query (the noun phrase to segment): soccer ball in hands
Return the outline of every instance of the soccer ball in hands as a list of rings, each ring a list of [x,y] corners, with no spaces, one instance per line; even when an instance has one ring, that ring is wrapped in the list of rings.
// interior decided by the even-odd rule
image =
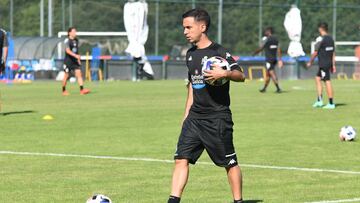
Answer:
[[[205,61],[202,68],[203,74],[205,70],[212,70],[213,68],[212,64],[213,65],[217,65],[223,69],[226,70],[230,70],[230,67],[228,62],[224,58],[217,56],[213,56]],[[220,78],[222,79],[214,80],[205,80],[209,85],[218,86],[220,86],[228,82],[228,79],[226,78]]]
[[[339,135],[340,140],[343,141],[351,141],[355,140],[356,134],[356,130],[351,126],[345,126],[341,128]]]
[[[112,203],[111,199],[108,197],[104,195],[101,194],[97,194],[89,198],[86,202],[87,203]]]

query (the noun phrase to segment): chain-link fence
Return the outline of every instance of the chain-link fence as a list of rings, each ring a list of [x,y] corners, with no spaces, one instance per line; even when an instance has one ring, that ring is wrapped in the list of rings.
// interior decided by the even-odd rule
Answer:
[[[292,4],[297,4],[301,11],[303,23],[303,29],[302,42],[307,53],[310,53],[310,42],[314,40],[318,34],[316,28],[319,21],[326,21],[330,26],[331,34],[339,41],[358,41],[360,37],[359,31],[360,5],[358,0],[227,0],[148,0],[149,11],[148,22],[150,29],[146,48],[148,54],[166,54],[170,52],[172,46],[176,44],[187,44],[182,34],[181,17],[183,12],[194,7],[201,7],[207,9],[212,17],[212,21],[209,36],[216,41],[221,41],[223,45],[236,54],[247,55],[257,47],[264,27],[273,26],[282,45],[282,50],[286,51],[289,40],[283,26],[284,17]],[[31,36],[35,37],[52,35],[56,36],[57,32],[66,30],[69,26],[76,26],[79,31],[124,31],[123,18],[123,7],[126,1],[121,0],[15,0],[0,0],[0,27],[12,32],[15,37]]]

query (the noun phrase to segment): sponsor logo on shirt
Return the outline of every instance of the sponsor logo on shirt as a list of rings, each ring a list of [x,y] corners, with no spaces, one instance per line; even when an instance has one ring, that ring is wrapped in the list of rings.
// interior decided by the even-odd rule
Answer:
[[[326,46],[325,51],[333,51],[334,49],[334,47],[327,47]]]
[[[201,64],[202,66],[205,62],[206,61],[208,60],[208,56],[204,56],[202,59]]]
[[[200,75],[198,70],[195,70],[194,75],[191,75],[191,79],[192,87],[195,89],[201,89],[205,87],[204,76],[201,72]]]
[[[279,46],[276,45],[270,45],[270,49],[275,49]]]

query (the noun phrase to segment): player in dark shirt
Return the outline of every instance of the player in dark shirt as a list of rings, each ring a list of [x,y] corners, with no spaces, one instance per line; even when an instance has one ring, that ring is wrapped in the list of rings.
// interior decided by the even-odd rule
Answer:
[[[6,35],[6,31],[2,29],[0,29],[0,76],[2,75],[5,70],[7,58],[8,52],[8,40]]]
[[[264,50],[265,52],[265,59],[266,65],[265,63],[266,71],[267,75],[266,75],[264,87],[259,91],[263,93],[264,93],[270,82],[270,76],[273,81],[275,85],[277,90],[276,91],[277,93],[281,93],[281,88],[280,90],[278,79],[275,71],[275,67],[278,63],[279,68],[283,68],[283,63],[281,57],[281,51],[278,40],[274,35],[273,37],[274,31],[273,27],[269,27],[265,29],[264,34],[262,45],[255,51],[253,55],[255,55],[259,53]]]
[[[188,69],[189,84],[184,119],[181,133],[178,140],[177,149],[174,156],[175,164],[173,175],[171,192],[168,203],[179,203],[184,188],[188,179],[189,167],[189,163],[195,164],[205,148],[210,157],[215,164],[226,169],[234,200],[235,203],[242,203],[242,178],[233,144],[233,123],[230,108],[230,98],[229,93],[230,83],[229,81],[220,86],[213,86],[208,84],[205,80],[216,80],[224,78],[234,81],[244,81],[245,77],[241,69],[229,53],[220,45],[213,42],[208,38],[207,33],[210,23],[210,17],[206,11],[201,9],[193,9],[183,13],[183,22],[184,34],[187,40],[194,45],[189,49],[186,55],[186,62]],[[202,64],[209,58],[214,56],[219,56],[227,60],[230,65],[230,70],[224,70],[220,67],[214,65],[212,70],[202,72]]]
[[[81,70],[81,64],[79,52],[78,48],[79,46],[79,42],[76,36],[76,28],[72,27],[71,26],[68,30],[68,36],[65,40],[64,42],[65,46],[65,55],[63,68],[65,73],[62,84],[62,93],[65,97],[69,95],[68,91],[66,91],[66,87],[67,81],[69,77],[69,73],[73,71],[75,72],[75,76],[77,80],[80,87],[80,94],[85,95],[83,94],[87,94],[91,91],[89,90],[84,88],[83,85],[83,80]]]
[[[328,33],[328,27],[327,23],[321,22],[323,23],[319,23],[318,28],[320,35],[316,40],[315,51],[311,56],[311,58],[307,65],[308,69],[312,65],[315,58],[318,57],[318,61],[319,69],[315,79],[317,88],[317,99],[313,106],[315,108],[323,107],[325,109],[335,109],[335,105],[333,99],[333,90],[330,78],[330,74],[336,72],[335,59],[335,44],[333,39]],[[325,81],[326,91],[328,96],[329,102],[326,106],[323,106],[322,91],[322,85],[321,81]]]
[[[0,28],[0,80],[3,76],[3,74],[5,70],[7,58],[8,52],[8,40],[6,35],[6,31]],[[0,112],[1,110],[1,100],[0,101]],[[1,96],[0,98],[1,99]]]

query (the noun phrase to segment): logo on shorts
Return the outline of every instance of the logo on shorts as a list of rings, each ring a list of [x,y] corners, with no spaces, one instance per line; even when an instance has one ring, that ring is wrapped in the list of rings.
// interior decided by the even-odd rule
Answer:
[[[269,69],[270,69],[271,65],[269,62],[266,62],[266,68]]]
[[[324,79],[326,75],[326,72],[322,70],[321,71],[321,78]]]
[[[229,165],[233,165],[237,163],[235,159],[231,159],[228,164]]]
[[[69,69],[64,63],[63,68],[65,73],[69,73]]]

